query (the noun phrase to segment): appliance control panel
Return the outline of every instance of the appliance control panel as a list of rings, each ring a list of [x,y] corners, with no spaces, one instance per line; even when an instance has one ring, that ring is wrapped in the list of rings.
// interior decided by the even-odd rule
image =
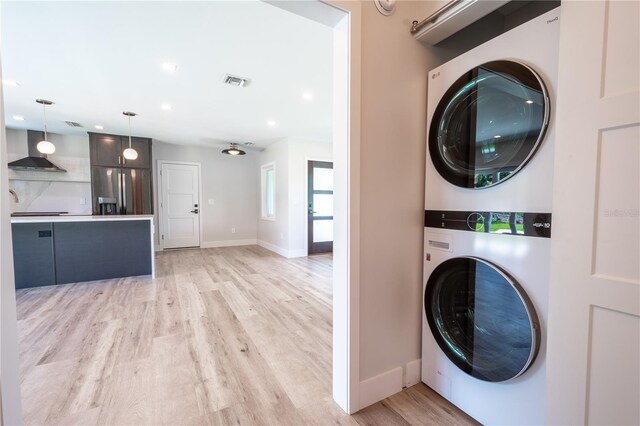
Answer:
[[[547,238],[551,238],[551,213],[513,212],[498,211],[494,212],[480,211],[459,211],[425,210],[425,227],[495,234],[512,235]]]

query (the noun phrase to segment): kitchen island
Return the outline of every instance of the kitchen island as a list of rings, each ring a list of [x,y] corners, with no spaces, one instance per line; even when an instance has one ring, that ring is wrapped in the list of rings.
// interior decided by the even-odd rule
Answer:
[[[11,217],[12,229],[16,288],[22,288],[145,275],[155,276],[153,215],[74,216],[69,214],[58,216],[47,216]]]

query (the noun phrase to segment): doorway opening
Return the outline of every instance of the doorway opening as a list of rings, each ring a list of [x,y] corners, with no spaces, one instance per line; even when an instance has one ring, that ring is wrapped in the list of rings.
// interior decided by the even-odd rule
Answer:
[[[333,28],[334,34],[334,51],[333,72],[336,79],[334,87],[336,92],[333,98],[334,107],[333,114],[336,125],[333,130],[335,155],[335,212],[331,215],[335,230],[332,247],[339,254],[339,258],[333,262],[333,278],[334,288],[338,290],[333,292],[333,360],[331,364],[333,371],[333,398],[343,410],[349,411],[350,399],[353,389],[359,384],[352,379],[357,376],[357,371],[350,373],[352,361],[357,358],[357,352],[351,349],[350,345],[357,340],[357,335],[350,333],[351,326],[350,322],[351,318],[357,318],[357,313],[352,310],[350,301],[353,293],[348,288],[350,267],[348,257],[350,249],[348,244],[349,222],[348,182],[349,168],[349,117],[350,41],[350,17],[349,13],[331,5],[318,1],[293,4],[295,2],[282,2],[281,8],[290,7],[299,9],[290,11],[306,18],[311,19]],[[188,245],[202,243],[201,233],[203,229],[198,220],[192,220],[191,235],[193,239]],[[11,334],[4,332],[7,326],[15,328],[15,315],[5,316],[8,311],[3,308],[3,337]],[[8,383],[3,375],[2,386],[4,394],[10,394],[19,395],[16,383]],[[186,277],[187,269],[178,269],[190,267],[192,259],[185,257],[177,266],[176,274]],[[197,204],[192,196],[190,202],[193,210],[198,212],[189,211],[195,215],[199,215],[204,200],[198,192]],[[3,353],[11,347],[16,348],[17,342],[13,341],[9,342],[3,338]],[[3,245],[3,258],[11,260],[11,248]],[[5,280],[5,265],[3,261],[3,285],[13,287],[13,279]],[[97,128],[104,127],[100,123],[88,118],[84,121]],[[229,261],[230,268],[243,268],[242,264]],[[1,176],[5,186],[8,180],[7,171],[3,172]],[[17,362],[12,365],[8,365],[3,361],[3,368],[9,367],[18,370]],[[8,214],[4,218],[3,230],[9,227]],[[3,144],[2,149],[5,153],[2,159],[6,157],[6,138],[3,138]],[[211,298],[207,300],[210,304],[216,302],[212,292],[208,294]],[[208,291],[215,291],[215,284],[219,285],[221,281],[212,283]],[[146,297],[147,293],[138,290],[136,297]],[[214,205],[214,200],[207,197],[206,205]],[[68,354],[61,350],[57,356],[61,359]],[[157,127],[162,120],[148,121]],[[171,196],[171,190],[162,195],[162,199]],[[3,56],[5,63],[10,61],[11,55]],[[184,126],[183,133],[196,127]],[[188,306],[195,309],[202,305],[195,303]],[[172,111],[171,106],[165,107],[160,108],[164,111]],[[198,288],[200,292],[207,293],[207,288]],[[166,293],[156,293],[162,297],[171,295]],[[102,4],[101,7],[111,7],[111,4]],[[215,115],[207,114],[208,121]],[[198,176],[198,186],[203,181]],[[90,8],[90,4],[85,4],[83,8]],[[178,114],[180,110],[177,106],[174,110]],[[4,123],[0,132],[4,134]],[[15,295],[11,293],[9,299],[13,299]],[[170,326],[171,322],[160,324]],[[196,223],[200,230],[195,231]],[[175,343],[167,340],[162,343]],[[144,132],[142,124],[139,131]],[[163,230],[171,228],[168,224]],[[236,228],[230,228],[232,234]],[[243,306],[234,306],[239,310]],[[167,303],[158,305],[171,306]],[[7,294],[3,291],[4,300]],[[11,358],[3,356],[3,360]],[[199,241],[194,239],[199,235]],[[127,90],[127,94],[134,93]],[[157,200],[161,197],[153,196]],[[17,411],[21,410],[17,404]],[[4,40],[12,39],[3,37]],[[249,315],[252,311],[245,312]],[[185,67],[180,69],[189,70]],[[7,209],[3,208],[5,214]],[[8,405],[3,404],[7,409]],[[176,159],[184,158],[181,156]]]

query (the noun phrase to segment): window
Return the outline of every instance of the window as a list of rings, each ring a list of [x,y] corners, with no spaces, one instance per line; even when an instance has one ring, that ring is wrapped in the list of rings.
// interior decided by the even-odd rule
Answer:
[[[262,197],[261,196],[262,202],[262,219],[271,220],[275,220],[275,162],[271,162],[261,167]]]

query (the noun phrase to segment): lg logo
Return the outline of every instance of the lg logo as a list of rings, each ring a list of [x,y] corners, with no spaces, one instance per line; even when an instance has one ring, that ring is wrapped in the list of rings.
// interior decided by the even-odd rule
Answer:
[[[440,72],[439,72],[432,74],[431,78],[434,79],[440,76]]]

